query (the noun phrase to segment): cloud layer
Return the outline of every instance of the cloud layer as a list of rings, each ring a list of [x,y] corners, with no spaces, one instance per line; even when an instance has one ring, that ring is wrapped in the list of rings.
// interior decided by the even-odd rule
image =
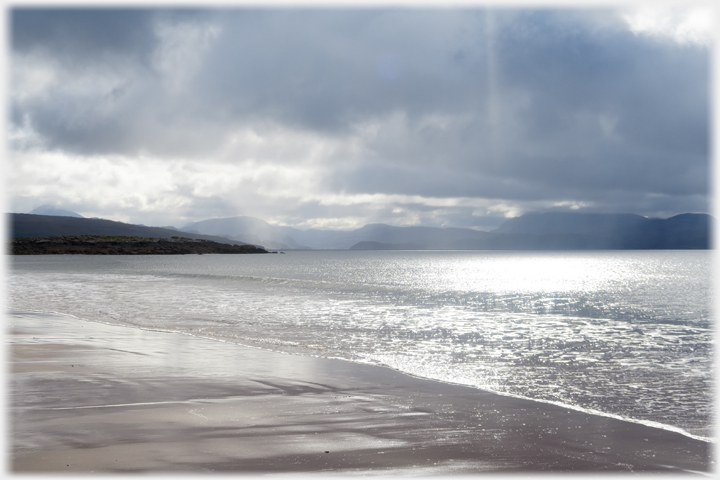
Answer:
[[[300,227],[353,228],[371,222],[490,228],[506,217],[547,208],[667,216],[687,211],[708,211],[709,129],[709,46],[688,33],[687,21],[661,24],[650,29],[641,12],[485,9],[243,9],[184,10],[121,9],[16,9],[11,11],[10,192],[15,211],[28,211],[42,203],[53,203],[85,214],[149,224],[182,224],[189,221],[243,214]],[[662,36],[657,33],[663,24],[683,33],[682,37]]]

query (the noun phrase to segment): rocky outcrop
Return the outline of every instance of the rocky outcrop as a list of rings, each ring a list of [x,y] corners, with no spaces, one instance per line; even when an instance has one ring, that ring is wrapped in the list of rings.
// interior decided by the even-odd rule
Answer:
[[[76,254],[89,255],[166,255],[189,254],[232,254],[269,253],[265,250],[251,245],[229,245],[203,239],[197,239],[175,236],[168,238],[155,238],[120,236],[75,235],[71,236],[39,237],[24,237],[12,239],[9,246],[11,254],[18,255]]]

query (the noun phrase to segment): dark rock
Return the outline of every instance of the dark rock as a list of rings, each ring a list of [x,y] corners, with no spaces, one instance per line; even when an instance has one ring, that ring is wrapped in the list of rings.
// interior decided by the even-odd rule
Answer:
[[[24,237],[12,239],[10,243],[11,254],[18,255],[78,254],[91,255],[159,255],[184,254],[228,254],[269,253],[265,250],[251,245],[232,245],[219,243],[203,239],[194,239],[174,236],[170,239],[114,236],[76,235],[72,236],[42,237]]]

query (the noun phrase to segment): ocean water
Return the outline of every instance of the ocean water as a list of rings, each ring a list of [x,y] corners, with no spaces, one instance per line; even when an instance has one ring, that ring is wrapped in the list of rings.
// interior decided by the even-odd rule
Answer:
[[[321,251],[266,255],[107,256],[12,256],[8,276],[9,309],[64,313],[86,320],[188,334],[293,354],[323,356],[384,365],[410,374],[553,403],[657,425],[709,440],[712,434],[713,374],[712,348],[713,340],[711,251],[500,252],[496,251]]]

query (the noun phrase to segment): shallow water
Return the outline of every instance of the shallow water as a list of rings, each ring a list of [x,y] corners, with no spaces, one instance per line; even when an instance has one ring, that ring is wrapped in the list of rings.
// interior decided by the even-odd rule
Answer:
[[[402,372],[571,406],[679,428],[694,435],[709,437],[712,396],[711,254],[707,251],[519,252],[367,252],[341,251],[337,252],[290,252],[284,255],[123,256],[52,256],[12,257],[8,286],[11,308],[65,313],[89,320],[186,333],[275,350],[385,364]]]

